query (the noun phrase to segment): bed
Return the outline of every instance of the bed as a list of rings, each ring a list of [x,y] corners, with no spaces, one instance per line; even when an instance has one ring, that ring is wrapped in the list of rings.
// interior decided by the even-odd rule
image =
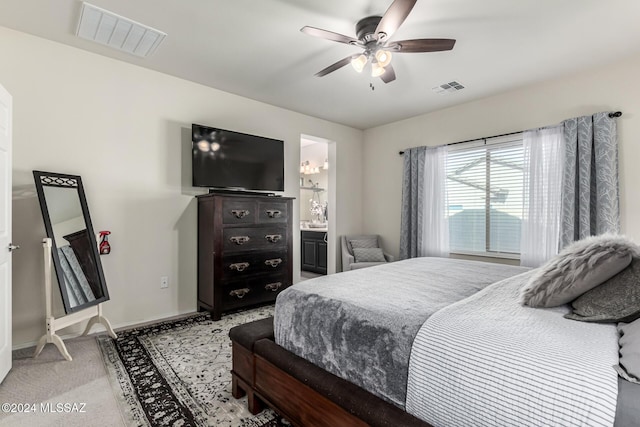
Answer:
[[[355,414],[368,425],[388,425],[398,410],[409,415],[407,424],[443,426],[453,425],[624,425],[640,419],[634,400],[640,398],[639,388],[621,384],[612,366],[618,362],[616,326],[587,324],[564,319],[565,307],[541,310],[520,306],[517,291],[532,273],[526,268],[470,261],[436,258],[418,258],[371,268],[329,276],[297,284],[278,295],[273,325],[274,341],[256,344],[254,374],[264,382],[257,392],[258,398],[286,415],[307,409],[303,402],[288,408],[273,390],[286,381],[298,381],[303,388],[284,387],[295,394],[316,394],[347,409],[346,416]],[[294,424],[321,424],[317,414],[310,418],[298,417]],[[359,412],[358,405],[369,407],[365,414]],[[333,425],[352,423],[345,418]],[[376,407],[382,415],[376,419]],[[350,389],[346,394],[338,389]],[[255,384],[244,385],[256,389]]]

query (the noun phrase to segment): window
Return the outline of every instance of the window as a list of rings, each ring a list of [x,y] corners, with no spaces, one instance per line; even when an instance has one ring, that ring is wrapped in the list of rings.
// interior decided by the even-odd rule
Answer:
[[[449,226],[451,252],[482,255],[510,257],[517,256],[520,251],[520,235],[523,212],[523,157],[522,134],[507,136],[450,147],[447,157],[447,215]]]

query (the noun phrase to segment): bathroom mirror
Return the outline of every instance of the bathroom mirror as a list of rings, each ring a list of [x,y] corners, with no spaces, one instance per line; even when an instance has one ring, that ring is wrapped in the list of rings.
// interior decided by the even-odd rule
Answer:
[[[66,314],[72,313],[108,300],[109,296],[99,255],[96,238],[93,228],[80,176],[38,171],[33,171],[34,178],[47,236],[52,240],[51,254]]]

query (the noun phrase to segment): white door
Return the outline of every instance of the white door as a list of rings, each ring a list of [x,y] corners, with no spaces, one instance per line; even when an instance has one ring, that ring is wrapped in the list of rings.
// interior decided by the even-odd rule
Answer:
[[[12,208],[11,204],[12,172],[12,97],[0,84],[0,382],[4,379],[11,367],[12,359],[12,313],[11,246],[11,220]]]

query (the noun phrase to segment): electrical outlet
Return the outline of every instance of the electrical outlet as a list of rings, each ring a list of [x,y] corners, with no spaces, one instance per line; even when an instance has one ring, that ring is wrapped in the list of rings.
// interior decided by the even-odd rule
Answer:
[[[168,288],[169,282],[168,276],[161,276],[160,281],[160,288]]]

